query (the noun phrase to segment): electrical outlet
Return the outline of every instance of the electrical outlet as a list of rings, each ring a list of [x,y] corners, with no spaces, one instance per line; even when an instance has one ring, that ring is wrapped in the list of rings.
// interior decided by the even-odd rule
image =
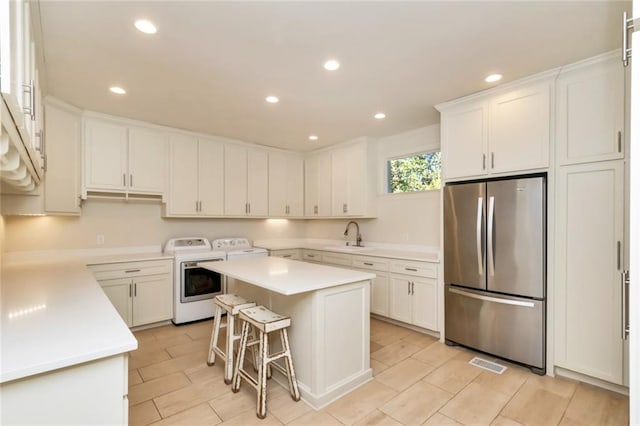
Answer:
[[[100,234],[96,236],[96,244],[99,245],[103,245],[105,242],[105,236]]]

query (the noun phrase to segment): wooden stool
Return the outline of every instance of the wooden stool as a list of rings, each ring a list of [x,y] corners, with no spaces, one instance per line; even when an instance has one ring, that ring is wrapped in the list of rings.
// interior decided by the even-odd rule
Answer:
[[[233,373],[233,365],[234,343],[240,339],[240,335],[235,333],[235,319],[241,309],[257,306],[254,302],[249,302],[241,297],[233,294],[220,294],[213,299],[216,306],[216,311],[210,346],[207,364],[211,366],[215,364],[215,358],[216,354],[225,360],[225,369],[224,380],[225,384],[230,384]],[[221,325],[221,316],[223,310],[227,312],[227,330],[225,351],[221,350],[218,346],[218,338]]]
[[[291,325],[291,318],[274,313],[263,306],[257,306],[240,310],[239,317],[243,322],[239,352],[234,371],[232,385],[232,392],[238,392],[243,378],[257,391],[257,417],[262,419],[266,418],[267,374],[270,365],[287,375],[291,397],[295,401],[299,401],[300,397],[291,355],[286,328]],[[248,346],[259,345],[259,355],[258,376],[257,380],[248,374],[243,368],[245,354]],[[279,330],[282,347],[282,351],[274,354],[269,354],[269,333]],[[250,326],[256,327],[259,334],[258,340],[249,341]],[[275,361],[282,358],[286,359],[284,368]]]

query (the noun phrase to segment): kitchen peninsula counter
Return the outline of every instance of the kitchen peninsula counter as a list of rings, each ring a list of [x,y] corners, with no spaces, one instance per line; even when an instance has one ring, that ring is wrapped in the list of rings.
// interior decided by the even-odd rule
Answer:
[[[323,407],[371,379],[372,373],[369,363],[369,346],[370,326],[369,321],[370,281],[376,276],[370,273],[271,257],[249,257],[232,261],[198,263],[200,266],[220,273],[230,278],[228,291],[265,306],[280,314],[290,316],[293,320],[288,332],[297,379],[303,399],[316,409]],[[286,379],[274,373],[274,379],[285,385]]]

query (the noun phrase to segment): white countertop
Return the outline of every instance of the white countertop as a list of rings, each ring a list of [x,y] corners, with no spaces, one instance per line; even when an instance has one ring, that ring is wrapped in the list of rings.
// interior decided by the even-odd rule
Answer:
[[[282,240],[262,240],[253,242],[255,246],[271,250],[300,249],[307,249],[340,253],[345,253],[354,255],[380,257],[396,259],[401,259],[439,263],[439,251],[432,248],[421,250],[410,250],[401,245],[379,244],[371,243],[362,248],[357,248],[349,246],[345,246],[343,242],[329,240],[325,241],[298,239],[284,239]]]
[[[85,261],[76,260],[23,262],[2,266],[0,311],[1,315],[0,383],[17,379],[130,351],[138,348],[136,340],[87,267]]]
[[[319,290],[332,287],[375,278],[375,274],[333,267],[274,257],[248,257],[231,261],[213,262],[198,262],[200,266],[265,289],[285,295],[293,295],[306,292]]]

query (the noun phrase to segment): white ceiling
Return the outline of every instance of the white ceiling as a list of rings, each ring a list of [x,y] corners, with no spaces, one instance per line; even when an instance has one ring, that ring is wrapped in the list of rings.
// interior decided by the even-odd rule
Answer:
[[[474,2],[314,2],[58,1],[40,0],[40,5],[47,92],[82,108],[272,146],[305,151],[363,136],[382,137],[440,122],[439,115],[432,105],[488,88],[483,79],[488,73],[501,72],[506,82],[620,47],[622,11],[630,8],[630,2],[596,1]],[[140,33],[132,26],[135,19],[145,17],[156,23],[159,32],[152,36]],[[343,66],[332,74],[321,67],[327,58],[337,58]],[[129,90],[126,96],[112,95],[107,88],[116,83]],[[277,94],[282,101],[274,105],[263,102],[266,95]],[[384,111],[388,117],[380,122],[371,118],[377,111]],[[317,143],[306,140],[311,133],[319,135]]]

